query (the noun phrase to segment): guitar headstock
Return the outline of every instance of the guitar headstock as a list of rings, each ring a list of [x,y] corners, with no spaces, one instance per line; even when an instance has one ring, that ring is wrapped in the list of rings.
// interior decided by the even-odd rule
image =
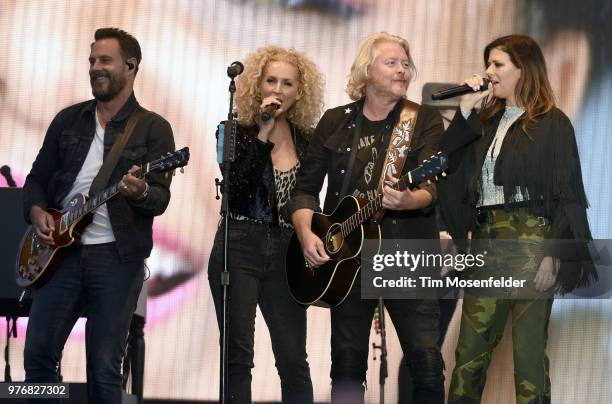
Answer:
[[[178,168],[183,167],[187,165],[190,157],[189,148],[185,147],[179,150],[170,153],[170,152],[160,158],[145,165],[146,173],[155,172],[164,172]]]
[[[448,157],[442,152],[438,152],[437,154],[433,155],[428,159],[424,160],[420,166],[410,172],[407,179],[411,184],[426,180],[430,180],[440,174],[445,176],[444,172],[448,167]]]

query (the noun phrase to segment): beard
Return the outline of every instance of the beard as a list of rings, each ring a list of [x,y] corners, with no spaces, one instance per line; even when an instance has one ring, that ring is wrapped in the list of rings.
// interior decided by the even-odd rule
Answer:
[[[90,80],[93,96],[98,100],[104,102],[108,102],[117,96],[126,85],[126,81],[125,77],[114,75],[105,71],[90,74]],[[95,82],[98,77],[106,77],[109,82]]]

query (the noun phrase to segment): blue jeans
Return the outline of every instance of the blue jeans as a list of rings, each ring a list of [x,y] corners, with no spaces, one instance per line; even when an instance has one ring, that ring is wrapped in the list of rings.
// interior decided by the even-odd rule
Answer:
[[[130,323],[143,282],[143,261],[121,262],[114,242],[96,245],[77,246],[64,249],[61,263],[49,281],[33,293],[33,301],[29,316],[24,353],[24,365],[26,373],[26,382],[38,383],[47,382],[58,382],[57,367],[65,343],[77,319],[86,315],[86,349],[88,392],[88,403],[121,403],[122,378],[121,365]],[[61,401],[36,399],[33,403],[56,403]]]
[[[281,382],[282,402],[294,404],[310,404],[314,401],[306,350],[306,308],[294,301],[289,292],[284,268],[286,250],[292,231],[253,222],[230,220],[230,234],[229,269],[230,273],[228,351],[229,402],[233,404],[251,403],[251,370],[253,366],[256,306],[259,306],[269,330],[276,365]],[[220,330],[222,319],[222,293],[221,280],[223,249],[223,225],[217,233],[209,261],[208,274]]]
[[[444,392],[443,361],[438,342],[439,306],[437,300],[410,300],[388,299],[384,303],[398,335],[400,344],[409,364],[409,371],[413,385],[413,402],[421,404],[444,404]],[[358,277],[346,300],[341,304],[331,310],[331,324],[332,328],[331,343],[332,364],[331,369],[332,388],[331,401],[335,404],[358,404],[364,402],[364,390],[363,385],[366,379],[369,348],[369,339],[373,315],[378,302],[371,299],[361,299],[360,277]]]

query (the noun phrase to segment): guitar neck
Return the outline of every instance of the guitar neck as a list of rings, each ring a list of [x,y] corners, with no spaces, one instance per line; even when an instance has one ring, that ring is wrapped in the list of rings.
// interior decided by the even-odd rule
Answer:
[[[66,220],[68,226],[80,220],[85,216],[93,211],[97,208],[105,203],[116,195],[119,191],[119,181],[94,196],[88,199],[87,202],[77,209],[69,212],[66,216]],[[147,171],[142,168],[131,174],[139,178],[143,178],[146,175]]]
[[[382,195],[380,195],[368,203],[362,208],[352,215],[341,224],[341,231],[344,237],[345,237],[357,228],[363,223],[371,218],[376,212],[382,208]]]
[[[341,229],[343,236],[346,236],[372,217],[382,208],[383,195],[381,193],[352,215],[341,224]],[[406,176],[401,178],[397,183],[392,185],[391,188],[400,191],[405,190],[411,183],[411,173],[409,172]]]

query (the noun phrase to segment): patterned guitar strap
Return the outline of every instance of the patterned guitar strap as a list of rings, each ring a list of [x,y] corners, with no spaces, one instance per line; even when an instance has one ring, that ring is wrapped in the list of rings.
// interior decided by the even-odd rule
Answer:
[[[410,150],[413,137],[415,124],[418,116],[420,105],[411,101],[403,99],[398,121],[392,131],[384,163],[383,164],[377,191],[381,196],[387,175],[391,175],[398,178],[401,174],[405,164],[407,156]],[[376,213],[372,220],[375,224],[380,224],[385,213],[384,207]]]

